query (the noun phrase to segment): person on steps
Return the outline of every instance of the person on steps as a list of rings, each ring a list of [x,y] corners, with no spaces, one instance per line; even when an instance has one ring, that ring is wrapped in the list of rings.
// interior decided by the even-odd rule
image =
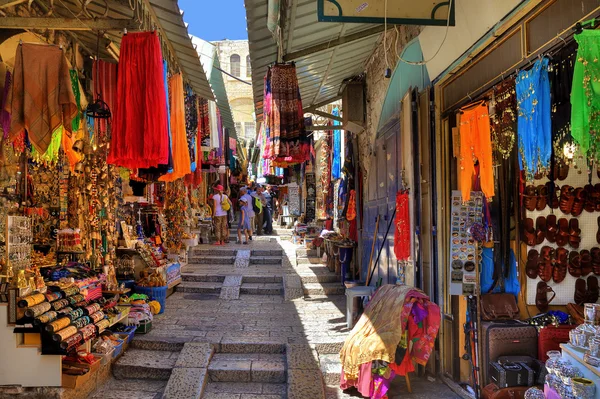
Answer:
[[[231,204],[227,195],[223,194],[223,186],[220,184],[214,187],[215,193],[213,196],[213,221],[215,228],[216,241],[215,246],[224,245],[228,234],[227,215],[227,210],[231,208]],[[224,210],[224,204],[226,205]]]
[[[238,235],[238,243],[247,245],[249,242],[249,236],[251,233],[251,228],[250,221],[247,210],[247,203],[245,199],[241,198],[239,201],[240,207],[240,218],[237,231]],[[242,231],[245,236],[245,241],[242,241]]]

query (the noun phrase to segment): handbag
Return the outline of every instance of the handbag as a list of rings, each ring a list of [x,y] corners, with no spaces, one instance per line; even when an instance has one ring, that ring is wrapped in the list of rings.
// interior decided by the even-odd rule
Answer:
[[[519,309],[514,295],[505,293],[499,293],[497,294],[485,294],[481,295],[481,316],[483,320],[488,321],[515,319],[519,314]]]
[[[484,387],[482,391],[482,397],[485,399],[525,399],[525,392],[531,387],[512,387],[504,388],[500,389],[496,384],[491,383]]]
[[[228,197],[224,196],[226,195],[221,195],[221,206],[224,212],[225,210],[226,212],[230,210],[230,203]]]

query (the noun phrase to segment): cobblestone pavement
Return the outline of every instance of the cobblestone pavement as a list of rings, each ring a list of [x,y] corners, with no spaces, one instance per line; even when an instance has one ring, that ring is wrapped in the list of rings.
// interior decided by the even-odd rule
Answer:
[[[341,370],[337,355],[348,333],[345,318],[345,298],[342,286],[317,260],[297,261],[296,246],[287,240],[259,237],[248,246],[231,244],[221,247],[202,245],[190,250],[188,264],[183,269],[183,282],[167,300],[164,314],[156,316],[150,333],[136,336],[129,351],[113,366],[113,373],[118,381],[112,381],[106,386],[122,385],[124,395],[141,379],[149,379],[153,383],[133,397],[199,398],[216,399],[286,398],[291,399],[340,398],[353,397],[336,388]],[[407,396],[403,379],[397,378],[389,397],[430,398],[458,398],[444,384],[425,381],[414,377],[412,382],[413,394]]]

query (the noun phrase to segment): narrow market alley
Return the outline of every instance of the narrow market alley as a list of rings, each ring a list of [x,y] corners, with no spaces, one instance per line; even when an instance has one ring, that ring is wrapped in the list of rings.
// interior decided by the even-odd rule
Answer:
[[[183,282],[168,299],[164,314],[155,317],[152,331],[144,335],[136,335],[129,350],[113,366],[114,378],[93,395],[94,399],[129,398],[150,399],[164,396],[168,398],[245,399],[255,398],[272,399],[278,398],[299,399],[353,397],[339,391],[340,371],[339,352],[349,331],[346,326],[344,291],[337,275],[330,272],[320,261],[315,250],[299,249],[285,238],[286,230],[280,230],[278,238],[257,237],[251,246],[230,245],[223,249],[201,244],[189,251],[188,265],[182,269]],[[408,394],[404,382],[394,387],[392,397],[418,398],[457,398],[445,385],[413,377],[412,386],[418,394]]]

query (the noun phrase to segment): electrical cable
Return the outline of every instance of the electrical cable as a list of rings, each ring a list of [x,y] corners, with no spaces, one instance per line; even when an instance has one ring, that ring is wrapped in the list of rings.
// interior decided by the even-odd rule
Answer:
[[[454,2],[453,0],[449,0],[448,9],[447,21],[445,33],[442,41],[439,47],[432,57],[427,60],[419,61],[418,62],[405,60],[399,55],[398,59],[403,62],[410,65],[415,65],[419,66],[424,65],[431,61],[438,55],[442,48],[447,38],[448,33],[450,24],[450,17],[452,9]],[[386,39],[387,25],[387,0],[385,0],[384,7],[384,47],[386,63],[387,68],[389,68],[387,57]]]

